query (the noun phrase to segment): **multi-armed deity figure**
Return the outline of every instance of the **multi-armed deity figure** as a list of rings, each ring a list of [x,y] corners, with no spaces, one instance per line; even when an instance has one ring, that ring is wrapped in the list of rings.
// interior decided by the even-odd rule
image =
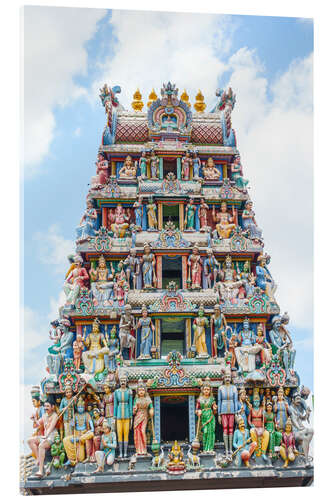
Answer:
[[[209,325],[209,320],[204,315],[204,307],[200,305],[198,312],[198,316],[194,319],[193,324],[194,337],[193,342],[195,349],[196,353],[196,357],[201,358],[208,358],[209,356],[207,348],[206,339],[206,329]]]
[[[139,380],[133,406],[133,411],[134,419],[133,423],[134,437],[135,450],[137,455],[147,455],[147,440],[146,431],[149,418],[153,419],[154,411],[152,401],[149,395],[146,387],[142,380]]]
[[[119,450],[119,458],[127,457],[128,441],[130,426],[133,415],[133,400],[132,391],[127,386],[127,374],[121,374],[119,378],[120,386],[114,393],[114,415],[116,422],[118,440]]]
[[[231,373],[230,368],[228,365],[224,372],[224,383],[218,388],[218,420],[223,429],[223,439],[225,448],[225,452],[227,456],[232,454],[235,415],[239,409],[238,394],[236,386],[231,383]]]
[[[125,238],[126,232],[129,227],[130,214],[129,211],[125,212],[125,210],[119,202],[114,211],[111,208],[108,213],[108,220],[110,229],[113,233],[114,237],[119,238]]]
[[[268,430],[264,427],[264,408],[265,400],[261,403],[259,393],[256,389],[253,396],[252,406],[250,410],[248,418],[248,422],[250,426],[250,434],[252,441],[256,443],[256,456],[262,456],[263,460],[267,461],[266,451],[268,447],[270,435]]]
[[[128,180],[135,180],[136,178],[137,171],[137,167],[135,163],[133,163],[133,161],[130,155],[128,155],[125,160],[123,166],[119,171],[119,179]]]
[[[225,260],[223,268],[219,274],[221,279],[216,285],[219,295],[221,303],[227,302],[231,304],[237,303],[237,299],[239,298],[240,292],[245,282],[245,280],[239,278],[236,271],[232,265],[232,259],[230,255],[228,255]]]
[[[203,444],[203,452],[213,452],[215,443],[215,425],[216,427],[215,415],[217,411],[217,407],[214,396],[213,396],[209,378],[206,378],[202,384],[200,396],[198,398],[196,404],[196,414],[200,422]]]
[[[92,455],[93,449],[94,425],[89,412],[85,411],[85,403],[83,398],[81,395],[77,402],[77,411],[71,423],[71,434],[65,437],[63,441],[64,446],[68,459],[68,464],[74,466],[76,463],[81,462],[88,461]]]
[[[119,324],[119,332],[120,348],[121,354],[124,359],[128,360],[130,356],[130,348],[132,351],[132,357],[135,353],[135,346],[136,342],[135,338],[132,334],[135,328],[134,317],[131,313],[132,309],[130,305],[126,304],[124,308],[124,311],[121,316]]]
[[[91,288],[95,303],[95,306],[106,306],[110,305],[110,300],[112,296],[113,290],[113,285],[114,270],[111,262],[111,271],[109,272],[103,253],[99,258],[98,265],[96,268],[92,267],[89,272],[91,279]]]
[[[221,174],[220,170],[216,167],[214,161],[212,157],[209,157],[206,163],[203,163],[203,170],[204,180],[207,181],[216,181],[220,179]]]
[[[94,374],[103,372],[107,365],[109,349],[105,338],[104,334],[100,332],[100,321],[96,317],[92,325],[92,329],[91,333],[89,333],[84,341],[87,350],[83,352],[82,357],[86,372],[89,373]]]
[[[227,210],[227,203],[222,201],[221,206],[221,210],[217,213],[213,204],[212,216],[213,220],[216,224],[216,228],[213,232],[213,236],[217,239],[227,239],[230,237],[231,233],[236,227],[237,223],[236,218],[236,213],[233,205],[232,209],[233,211],[231,216]]]

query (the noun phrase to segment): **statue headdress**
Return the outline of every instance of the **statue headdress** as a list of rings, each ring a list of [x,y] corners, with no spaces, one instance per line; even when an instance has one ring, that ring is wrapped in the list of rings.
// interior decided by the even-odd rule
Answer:
[[[84,396],[80,395],[77,401],[77,406],[85,406],[85,402],[83,397]]]

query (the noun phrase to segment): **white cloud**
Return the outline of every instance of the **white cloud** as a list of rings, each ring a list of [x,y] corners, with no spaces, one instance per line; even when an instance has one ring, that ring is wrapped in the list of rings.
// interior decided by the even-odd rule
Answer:
[[[219,58],[230,51],[232,36],[235,27],[228,16],[203,14],[177,14],[157,12],[117,11],[112,12],[111,23],[117,40],[112,39],[110,46],[110,53],[115,54],[101,65],[101,76],[93,85],[92,94],[96,96],[101,85],[106,82],[111,85],[119,85],[123,88],[119,100],[125,107],[130,108],[133,93],[139,86],[145,105],[153,87],[158,94],[163,83],[170,80],[178,85],[180,93],[186,88],[193,105],[197,91],[201,89],[206,99],[208,111],[213,101],[218,81],[218,77],[225,68],[225,64]]]
[[[58,225],[55,224],[50,226],[46,233],[41,233],[39,232],[34,235],[34,239],[38,242],[38,251],[41,262],[51,267],[52,271],[57,274],[65,275],[66,270],[69,268],[68,255],[75,253],[74,246],[74,242],[71,240],[66,240],[61,234]]]
[[[52,141],[56,132],[56,124],[53,112],[56,106],[65,106],[86,93],[85,89],[77,85],[74,81],[74,76],[87,74],[87,52],[84,45],[95,34],[97,22],[106,14],[106,10],[98,9],[43,7],[35,7],[29,6],[24,8],[24,149],[25,175],[31,175],[38,170],[38,166],[48,153]]]
[[[233,114],[233,126],[236,131],[239,150],[241,154],[245,177],[250,178],[251,196],[254,199],[258,225],[264,230],[266,249],[272,257],[270,268],[279,286],[277,295],[282,311],[289,310],[292,324],[301,327],[311,327],[312,319],[313,278],[312,249],[313,242],[312,209],[313,118],[312,113],[312,54],[303,60],[293,61],[288,70],[269,88],[267,80],[263,75],[263,67],[253,51],[243,48],[231,57],[229,62],[231,71],[230,84],[237,95],[237,102]],[[270,89],[272,98],[267,97]]]

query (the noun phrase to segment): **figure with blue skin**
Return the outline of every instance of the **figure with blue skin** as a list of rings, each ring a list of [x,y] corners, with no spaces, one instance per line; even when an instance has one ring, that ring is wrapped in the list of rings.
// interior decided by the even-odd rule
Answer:
[[[140,351],[140,355],[138,359],[151,359],[151,348],[153,344],[153,336],[155,328],[150,317],[148,317],[148,313],[147,309],[144,305],[142,308],[142,316],[139,320],[138,325],[137,323],[137,328],[141,328],[141,336]]]
[[[87,462],[91,456],[93,447],[94,427],[93,422],[89,413],[85,411],[85,404],[82,396],[80,396],[77,403],[77,412],[71,423],[72,434],[64,438],[63,443],[69,461],[64,465],[69,465],[73,466],[80,462]]]
[[[255,332],[250,328],[250,324],[248,318],[245,318],[243,322],[243,329],[239,333],[238,338],[239,342],[239,346],[235,348],[235,353],[237,361],[239,366],[240,372],[251,373],[256,369],[256,355],[262,350],[262,346],[256,343],[256,339]]]
[[[156,286],[156,278],[155,265],[156,261],[154,256],[148,243],[144,243],[144,252],[141,260],[142,266],[142,274],[144,289],[150,289]]]
[[[110,370],[108,371],[115,372],[117,368],[117,364],[116,361],[120,351],[119,339],[116,336],[116,326],[114,326],[111,331],[110,337],[107,343],[108,343],[109,351],[107,355],[106,354],[105,365]]]
[[[255,217],[255,213],[252,209],[253,205],[252,201],[247,201],[245,205],[245,209],[243,210],[242,217],[243,229],[245,230],[249,230],[249,235],[250,239],[262,241],[262,230],[258,228]]]
[[[288,381],[293,376],[294,372],[294,365],[295,361],[296,351],[293,347],[292,341],[290,335],[288,331],[283,324],[283,317],[277,315],[272,318],[272,328],[269,333],[269,337],[272,345],[273,354],[278,353],[282,359],[284,367],[286,371]]]
[[[59,321],[59,328],[61,332],[60,340],[58,345],[54,345],[49,349],[49,353],[46,358],[46,360],[49,371],[50,374],[54,374],[58,377],[61,372],[63,367],[63,363],[65,359],[73,357],[73,349],[72,349],[74,334],[70,329],[70,320],[64,318]]]
[[[88,240],[94,237],[97,229],[97,212],[94,206],[92,201],[88,199],[87,202],[87,207],[82,217],[79,225],[76,229],[76,235],[77,241],[81,241]]]
[[[117,445],[117,439],[115,429],[114,420],[110,425],[107,420],[104,420],[102,426],[103,433],[101,439],[101,449],[95,452],[95,457],[98,467],[93,473],[104,472],[105,463],[110,466],[114,463],[115,457],[115,453]]]
[[[207,256],[203,262],[203,278],[204,276],[203,284],[203,288],[207,288],[211,289],[216,285],[216,281],[218,273],[221,267],[213,253],[213,251],[211,248],[207,248],[206,252]]]
[[[142,196],[139,196],[138,200],[133,204],[134,211],[135,217],[135,225],[141,228],[142,230],[143,220],[143,213]]]
[[[226,333],[227,323],[224,314],[222,314],[219,304],[215,304],[214,309],[214,313],[210,319],[211,329],[215,328],[214,329],[214,348],[215,354],[214,352],[214,357],[222,357],[224,352],[228,350],[227,344]]]
[[[193,179],[199,179],[200,177],[201,160],[200,159],[196,151],[195,153],[194,151],[193,156],[192,162],[193,166]]]
[[[270,257],[266,254],[259,255],[257,260],[258,264],[256,267],[256,274],[257,278],[256,280],[256,284],[262,291],[262,292],[266,294],[270,300],[270,301],[275,302],[274,294],[277,288],[277,287],[266,265],[270,262]]]
[[[233,439],[233,447],[237,451],[235,459],[235,466],[240,467],[242,461],[246,467],[250,467],[249,461],[257,445],[257,442],[250,442],[251,440],[249,430],[245,426],[245,421],[241,416],[238,420],[238,429],[234,432]]]
[[[139,161],[140,175],[142,179],[146,179],[147,177],[147,162],[146,151],[142,151],[142,153],[141,157]]]
[[[245,193],[247,185],[249,182],[248,180],[243,178],[242,166],[240,162],[240,157],[236,155],[234,162],[231,166],[231,178],[235,183],[236,188],[237,188]]]

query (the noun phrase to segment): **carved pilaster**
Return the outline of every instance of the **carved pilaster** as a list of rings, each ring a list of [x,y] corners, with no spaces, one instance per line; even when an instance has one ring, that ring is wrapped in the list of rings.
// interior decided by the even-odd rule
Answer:
[[[159,442],[161,441],[160,422],[160,396],[155,396],[154,399],[154,423],[155,435],[155,439]]]
[[[195,424],[195,416],[196,418],[195,411],[195,397],[194,395],[190,395],[189,397],[188,395],[188,403],[189,423],[189,442],[191,443],[195,438],[196,433]]]

